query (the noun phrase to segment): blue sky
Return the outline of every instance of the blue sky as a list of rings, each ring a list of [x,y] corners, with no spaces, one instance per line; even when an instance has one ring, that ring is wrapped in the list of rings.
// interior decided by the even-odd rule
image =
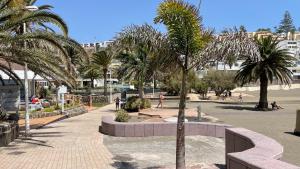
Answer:
[[[158,5],[163,0],[87,0],[83,1],[75,0],[39,0],[37,4],[50,4],[54,6],[54,12],[59,14],[66,21],[69,26],[70,34],[71,37],[82,43],[107,40],[111,39],[126,26],[133,24],[141,24],[146,23],[153,24],[156,28],[162,31],[165,31],[163,25],[154,25],[153,20],[156,14],[156,9]],[[225,28],[242,25],[245,25],[248,31],[254,31],[260,27],[267,27],[272,28],[278,25],[283,15],[286,10],[290,11],[295,23],[296,27],[300,27],[300,0],[213,0],[202,0],[201,13],[203,17],[204,25],[207,27],[214,28],[218,32]],[[198,4],[200,0],[186,0],[194,4]]]

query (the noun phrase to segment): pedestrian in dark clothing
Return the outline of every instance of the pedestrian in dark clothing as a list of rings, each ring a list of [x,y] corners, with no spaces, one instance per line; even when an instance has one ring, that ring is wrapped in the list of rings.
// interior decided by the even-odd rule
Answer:
[[[116,104],[116,110],[119,110],[120,104],[120,100],[118,96],[115,100]]]

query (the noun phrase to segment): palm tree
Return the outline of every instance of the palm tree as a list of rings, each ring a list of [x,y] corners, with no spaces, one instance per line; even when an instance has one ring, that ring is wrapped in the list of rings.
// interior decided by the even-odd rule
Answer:
[[[100,68],[102,68],[102,71],[104,79],[104,96],[107,96],[107,75],[109,67],[111,64],[113,57],[112,51],[110,47],[104,50],[97,52],[93,54],[92,63]]]
[[[50,11],[51,6],[47,5],[39,6],[39,10],[30,12],[25,9],[25,5],[32,5],[36,0],[21,1],[23,0],[3,0],[0,4],[0,46],[1,44],[0,53],[1,53],[0,57],[1,61],[6,62],[6,64],[1,64],[0,69],[6,72],[18,81],[20,81],[18,77],[14,75],[9,65],[13,63],[24,65],[25,62],[28,63],[28,68],[46,79],[54,80],[58,84],[64,83],[70,86],[75,86],[77,73],[74,64],[72,64],[69,54],[64,47],[68,46],[80,53],[80,57],[87,56],[83,48],[75,41],[67,37],[68,28],[64,21],[57,15]],[[51,23],[57,26],[65,34],[63,35],[57,34],[51,30],[46,24]],[[25,23],[27,28],[26,34],[24,31],[23,23]],[[26,48],[23,47],[26,41]]]
[[[195,62],[197,62],[196,55],[206,44],[210,38],[209,32],[206,37],[201,24],[202,19],[199,14],[198,8],[195,6],[185,2],[181,0],[166,0],[159,5],[157,17],[155,19],[155,23],[162,23],[166,25],[168,32],[168,37],[171,44],[176,54],[173,56],[180,66],[182,70],[182,78],[181,87],[179,108],[177,128],[176,156],[176,168],[181,169],[185,168],[185,127],[184,123],[185,117],[186,100],[187,92],[187,76],[189,72],[194,66]]]
[[[145,24],[141,26],[133,25],[126,28],[118,35],[114,44],[113,47],[118,53],[117,59],[121,61],[122,65],[119,71],[119,75],[126,80],[136,80],[138,83],[139,97],[142,98],[144,97],[144,82],[152,77],[157,67],[164,62],[158,58],[162,58],[162,53],[166,54],[165,49],[168,49],[163,45],[166,45],[166,37],[152,27],[151,25]]]
[[[254,59],[249,56],[242,65],[241,69],[237,73],[235,79],[243,85],[247,83],[253,82],[260,81],[260,97],[259,101],[258,108],[264,110],[268,108],[268,87],[269,83],[272,83],[274,79],[279,80],[280,83],[285,84],[290,84],[292,80],[292,72],[287,68],[294,65],[295,58],[289,53],[287,49],[281,49],[279,45],[278,45],[280,41],[278,39],[274,39],[272,36],[265,37],[258,39],[256,36],[255,41],[258,47],[260,54],[260,59]]]
[[[94,82],[95,79],[99,79],[101,76],[101,72],[98,66],[99,65],[96,65],[90,62],[88,64],[87,62],[83,64],[82,65],[79,69],[80,74],[82,78],[89,79],[91,80],[90,87],[93,89],[95,87]]]
[[[177,130],[176,157],[176,167],[180,169],[185,168],[185,131],[184,126],[187,89],[187,76],[190,70],[196,68],[199,70],[206,68],[211,62],[215,61],[226,60],[227,57],[232,56],[240,56],[247,55],[252,58],[258,57],[257,47],[245,32],[234,29],[229,29],[220,36],[212,36],[212,31],[204,29],[201,23],[202,19],[199,13],[199,9],[193,5],[186,3],[182,0],[165,0],[158,8],[158,14],[154,21],[157,23],[162,23],[167,26],[169,40],[172,52],[165,57],[171,56],[171,60],[175,61],[180,67],[182,71],[182,77],[179,108]]]

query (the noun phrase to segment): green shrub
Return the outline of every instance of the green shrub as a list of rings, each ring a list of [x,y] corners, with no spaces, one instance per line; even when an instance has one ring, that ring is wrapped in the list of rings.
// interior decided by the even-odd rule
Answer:
[[[235,89],[236,87],[236,85],[234,81],[235,75],[233,72],[219,71],[209,71],[207,75],[205,76],[203,80],[208,84],[211,89],[215,91],[216,96],[221,96],[221,95],[225,90],[229,91]]]
[[[48,108],[46,108],[42,111],[48,113],[55,111],[55,109],[50,107]]]
[[[124,110],[119,110],[118,112],[117,110],[115,121],[120,122],[128,122],[128,121],[130,118],[129,114]]]
[[[151,108],[151,101],[148,99],[142,99],[141,105],[141,109],[144,109]]]
[[[200,94],[204,99],[207,94],[209,89],[209,86],[207,82],[202,80],[197,80],[199,81],[196,81],[193,87],[192,87],[194,91],[198,94]]]
[[[133,96],[128,98],[125,106],[125,109],[130,112],[137,112],[141,109],[151,108],[151,103],[149,99],[140,99],[140,98],[136,96]]]

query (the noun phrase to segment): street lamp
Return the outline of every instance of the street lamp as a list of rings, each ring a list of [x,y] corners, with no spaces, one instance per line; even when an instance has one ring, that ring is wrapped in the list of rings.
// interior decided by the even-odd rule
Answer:
[[[28,67],[27,62],[25,62],[24,69],[24,81],[25,97],[25,135],[26,137],[29,136],[30,130],[30,125],[29,112],[28,89]],[[38,7],[36,6],[26,6],[25,9],[29,11],[34,11],[38,10]],[[23,26],[23,34],[26,34],[27,30],[26,29],[26,24],[24,21]],[[26,41],[24,41],[24,47],[26,50]]]
[[[110,103],[111,105],[113,101],[112,98],[112,80],[111,76],[112,72],[110,68],[109,70],[110,76]]]

